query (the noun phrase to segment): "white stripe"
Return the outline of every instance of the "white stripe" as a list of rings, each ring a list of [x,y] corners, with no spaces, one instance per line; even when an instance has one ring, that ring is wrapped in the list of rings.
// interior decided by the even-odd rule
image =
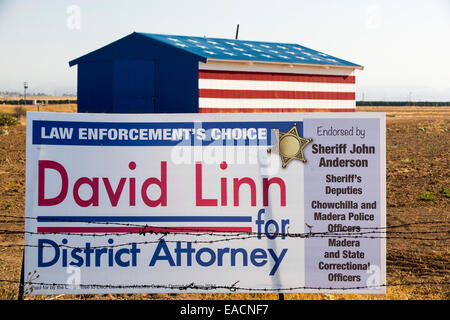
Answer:
[[[297,99],[230,99],[208,98],[199,98],[199,108],[315,108],[340,109],[355,108],[355,100],[319,100]]]
[[[263,81],[241,80],[206,79],[199,79],[199,89],[210,89],[233,90],[256,90],[291,91],[312,91],[319,92],[317,91],[326,92],[356,92],[356,85],[351,83],[339,83],[305,82],[274,81]]]
[[[328,67],[314,66],[283,64],[253,63],[243,62],[215,61],[208,61],[207,63],[199,62],[199,70],[212,70],[235,71],[255,72],[284,73],[308,74],[333,75],[355,75],[355,68],[338,68],[331,66]]]

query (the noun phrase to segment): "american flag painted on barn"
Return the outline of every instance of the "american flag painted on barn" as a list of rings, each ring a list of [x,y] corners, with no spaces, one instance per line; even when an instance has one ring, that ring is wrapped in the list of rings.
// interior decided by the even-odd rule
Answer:
[[[277,43],[201,37],[149,34],[141,34],[176,47],[181,50],[189,52],[206,60],[199,63],[199,112],[309,112],[314,111],[341,112],[355,111],[355,82],[354,69],[362,69],[362,66],[297,44],[285,43]]]
[[[355,75],[337,75],[315,74],[259,72],[212,70],[199,70],[199,112],[203,113],[218,112],[341,112],[350,112],[355,111]]]
[[[191,36],[157,34],[136,32],[101,48],[69,62],[70,66],[79,65],[78,98],[78,112],[112,112],[116,113],[145,112],[169,113],[176,112],[190,113],[203,112],[280,112],[355,111],[355,70],[363,70],[363,66],[295,43],[270,42]],[[111,70],[114,70],[114,85],[109,81],[101,88],[93,89],[92,83],[104,83],[103,79],[112,79]]]

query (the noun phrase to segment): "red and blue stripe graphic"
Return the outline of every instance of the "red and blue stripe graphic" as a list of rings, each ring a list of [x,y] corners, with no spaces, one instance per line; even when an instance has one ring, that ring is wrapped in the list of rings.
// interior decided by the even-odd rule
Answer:
[[[120,226],[69,226],[40,226],[36,229],[38,233],[165,233],[169,232],[178,233],[189,233],[232,232],[252,233],[252,226],[231,226],[225,224],[242,223],[249,223],[253,220],[251,216],[40,216],[36,219],[38,223],[69,223],[115,224],[123,224]],[[149,226],[145,225],[139,226],[136,225],[130,226],[126,224],[139,223],[175,223],[214,223],[220,225],[206,226]]]

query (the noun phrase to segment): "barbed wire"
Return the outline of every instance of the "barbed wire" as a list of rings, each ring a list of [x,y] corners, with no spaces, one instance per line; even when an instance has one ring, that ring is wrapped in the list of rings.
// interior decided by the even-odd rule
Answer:
[[[399,224],[395,225],[387,225],[383,227],[369,227],[369,229],[383,229],[390,228],[390,229],[394,228],[398,228],[416,225],[422,225],[437,224],[450,225],[450,221],[446,220],[439,220],[435,221],[420,221],[408,223]],[[366,227],[361,227],[361,229],[366,229]]]
[[[297,233],[263,232],[255,232],[243,231],[239,232],[235,231],[227,232],[223,232],[219,231],[213,227],[200,231],[195,227],[168,227],[141,225],[139,231],[106,232],[101,233],[97,232],[73,232],[67,231],[63,232],[59,231],[48,231],[38,232],[18,230],[0,229],[0,234],[19,234],[23,233],[32,234],[51,234],[74,235],[95,237],[117,235],[115,236],[135,234],[143,235],[152,234],[167,234],[190,235],[200,236],[209,235],[220,236],[239,235],[279,235],[285,237],[301,237],[301,235],[321,234],[350,235],[383,234],[387,233],[394,234],[427,234],[450,233],[450,230],[420,231],[382,231],[382,229],[360,232],[336,232],[332,231]],[[359,228],[362,229],[373,229],[371,228]],[[162,231],[153,231],[156,229]],[[186,231],[186,233],[180,232],[181,231]]]
[[[111,222],[101,221],[91,221],[87,220],[83,221],[82,216],[75,220],[68,218],[59,217],[55,218],[49,217],[42,218],[36,217],[24,217],[23,223],[26,219],[35,220],[44,220],[41,222],[53,222],[76,223],[82,223],[100,225],[113,225],[129,227],[136,227],[141,228],[150,227],[146,225],[130,223],[117,222],[113,221]],[[405,223],[396,225],[388,225],[381,227],[360,227],[361,230],[378,230],[398,228],[410,226],[415,225],[426,225],[433,224],[450,225],[450,221],[442,220],[435,221],[422,221],[409,223]],[[181,230],[194,231],[197,230],[192,228],[186,227],[160,227],[152,226],[155,228],[173,230]],[[16,216],[10,215],[0,215],[0,217],[13,218],[17,218]],[[10,223],[10,220],[0,220],[0,223]],[[227,235],[231,232],[226,232],[221,234]],[[214,228],[211,229],[215,232],[218,233]],[[233,233],[239,233],[238,231]]]
[[[381,227],[360,227],[360,229],[369,231],[341,232],[330,231],[318,232],[312,232],[312,226],[309,226],[311,231],[302,233],[290,233],[289,228],[287,233],[275,232],[251,232],[247,231],[239,232],[223,232],[219,231],[212,226],[209,230],[207,226],[201,231],[194,227],[165,227],[136,224],[112,222],[98,222],[86,221],[86,223],[113,225],[121,225],[137,227],[137,231],[131,232],[116,232],[94,233],[82,232],[39,232],[16,230],[0,229],[0,235],[24,234],[35,235],[51,234],[54,235],[65,235],[87,237],[103,237],[139,235],[156,235],[161,237],[157,240],[151,241],[129,242],[120,244],[96,246],[91,248],[108,248],[124,246],[128,246],[133,243],[142,245],[158,243],[162,239],[169,235],[174,236],[180,236],[199,237],[203,236],[216,237],[223,237],[222,239],[196,240],[166,240],[166,242],[185,242],[210,244],[220,242],[238,240],[245,240],[266,237],[272,238],[276,237],[287,238],[299,238],[303,239],[318,238],[373,239],[397,239],[423,241],[445,241],[450,240],[450,237],[444,237],[442,236],[450,233],[449,229],[429,231],[430,230],[424,230],[393,231],[389,230],[414,225],[421,225],[425,226],[432,225],[445,226],[450,225],[449,221],[426,221],[401,224]],[[6,244],[0,246],[0,248],[17,247],[40,247],[36,245],[26,244]],[[59,218],[45,218],[45,221],[72,222],[80,223],[84,221]],[[414,236],[419,234],[426,235],[443,235],[437,237],[420,237]],[[84,247],[78,247],[66,245],[59,246],[74,249],[81,249]],[[35,217],[28,217],[31,219],[39,219]]]
[[[43,222],[71,222],[101,225],[111,225],[141,228],[136,232],[62,232],[39,232],[19,230],[0,229],[0,235],[17,235],[28,234],[32,236],[37,235],[62,235],[86,237],[141,236],[159,236],[154,240],[129,242],[92,246],[91,249],[112,248],[133,245],[146,245],[159,243],[163,238],[167,243],[186,242],[197,244],[210,244],[227,241],[244,240],[266,237],[274,237],[308,239],[318,238],[357,239],[396,239],[426,241],[440,241],[432,245],[448,246],[446,241],[450,240],[446,235],[450,234],[450,221],[422,221],[382,226],[384,227],[360,227],[360,232],[337,232],[333,231],[311,232],[314,226],[310,226],[310,231],[301,233],[279,232],[221,232],[213,227],[204,229],[200,233],[196,227],[163,227],[129,223],[113,222],[82,221],[60,218],[54,219],[46,217]],[[443,277],[440,281],[429,281],[390,283],[381,284],[374,286],[327,287],[297,286],[282,288],[254,288],[238,286],[239,280],[230,285],[204,284],[197,284],[193,282],[184,285],[158,284],[139,284],[123,285],[101,284],[82,284],[76,285],[78,288],[95,289],[129,290],[148,289],[161,289],[184,291],[188,290],[205,291],[223,290],[233,292],[265,292],[276,293],[303,290],[332,291],[358,290],[400,286],[414,286],[421,285],[448,286],[450,282],[448,278],[449,274],[444,265],[444,271],[440,266],[431,270],[421,270],[428,274]],[[0,279],[1,283],[14,283],[29,286],[57,286],[65,289],[74,287],[74,285],[28,281],[23,284],[18,280]],[[36,217],[29,217],[19,218],[15,216],[2,214],[0,223],[24,222],[28,219],[33,220],[39,219]],[[2,244],[0,248],[25,247],[53,247],[45,244],[38,245],[31,244]],[[407,266],[395,265],[399,260],[386,255],[387,265],[403,270],[412,270]],[[221,237],[218,239],[201,240],[197,239],[189,240],[167,238],[171,236],[208,237]],[[70,249],[82,249],[86,248],[65,244],[55,244],[59,247]],[[411,226],[428,227],[424,230],[396,230],[400,228],[405,228]],[[415,261],[415,268],[426,264],[426,262],[420,263]],[[416,235],[437,235],[434,237],[421,237]],[[429,230],[430,226],[444,229],[436,230]]]
[[[70,222],[79,223],[93,224],[106,225],[112,225],[132,227],[143,227],[143,224],[138,224],[118,222],[93,221],[87,221],[89,220],[83,221],[82,218],[84,217],[79,217],[79,219],[73,220],[69,218],[58,217],[58,218],[47,217],[43,218],[35,217],[21,217],[25,220],[20,221],[23,222],[27,219],[32,220],[36,220],[40,219],[45,220],[42,222],[63,222],[72,223]],[[391,228],[397,228],[415,225],[422,225],[437,224],[450,225],[450,221],[446,220],[438,220],[436,221],[420,221],[416,222],[406,223],[395,225],[388,225],[381,227],[360,227],[360,229],[374,229],[372,230]],[[8,215],[2,214],[0,217],[9,218],[21,218],[13,215]],[[8,220],[4,221],[0,220],[0,223],[12,222]]]
[[[223,290],[227,290],[233,293],[238,291],[253,292],[285,292],[299,290],[318,290],[329,291],[340,290],[344,291],[349,290],[378,289],[388,287],[408,286],[427,285],[439,285],[446,286],[450,285],[450,280],[440,281],[411,281],[387,284],[387,283],[361,286],[339,287],[326,287],[304,286],[294,286],[282,288],[263,288],[243,287],[237,286],[241,281],[239,280],[230,285],[198,284],[191,282],[183,285],[175,284],[138,284],[122,285],[100,284],[75,284],[43,282],[26,281],[22,284],[25,286],[47,286],[60,287],[66,289],[75,289],[73,288],[85,289],[164,289],[184,291],[189,289],[202,291]],[[0,279],[0,282],[13,283],[21,285],[21,281],[5,279]]]
[[[435,238],[391,237],[378,237],[370,236],[372,237],[356,236],[346,236],[320,235],[318,236],[310,236],[304,238],[312,238],[316,237],[321,238],[354,239],[403,239],[408,240],[427,241],[425,240],[434,241],[446,241],[450,240],[450,237],[446,238]],[[256,238],[256,235],[251,237],[244,238],[240,237],[232,238],[228,238],[213,240],[165,240],[166,243],[182,243],[203,244],[211,244],[228,241],[239,240],[245,240],[251,238]],[[94,246],[90,246],[91,249],[114,248],[135,245],[146,245],[155,244],[159,243],[162,238],[157,239],[159,240],[149,241],[142,241],[128,242],[119,244],[115,244]],[[8,244],[4,245],[0,245],[0,248],[27,247],[38,248],[42,248],[46,247],[50,248],[54,246],[42,244],[40,245],[26,244]],[[73,246],[65,244],[57,244],[55,245],[62,248],[73,249],[86,249],[82,246]]]

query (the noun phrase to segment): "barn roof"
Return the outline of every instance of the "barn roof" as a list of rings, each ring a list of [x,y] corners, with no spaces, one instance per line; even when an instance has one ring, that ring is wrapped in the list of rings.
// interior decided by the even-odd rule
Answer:
[[[151,38],[182,49],[210,60],[230,60],[287,63],[340,66],[346,67],[363,68],[360,65],[326,54],[297,44],[266,42],[201,37],[142,33],[138,33],[144,36]]]
[[[140,36],[161,42],[172,47],[180,49],[196,56],[203,62],[214,60],[259,62],[270,63],[284,63],[308,65],[329,66],[363,69],[363,66],[317,51],[297,44],[268,42],[250,41],[230,39],[199,37],[190,36],[172,35],[145,33],[135,32],[129,36]],[[69,62],[70,67],[82,61],[88,54]]]

